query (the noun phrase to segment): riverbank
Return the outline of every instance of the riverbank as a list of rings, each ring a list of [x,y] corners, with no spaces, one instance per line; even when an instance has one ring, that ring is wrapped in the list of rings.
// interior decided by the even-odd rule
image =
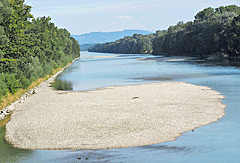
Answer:
[[[6,140],[10,142],[14,147],[26,149],[89,149],[116,148],[138,146],[153,144],[174,140],[182,133],[215,121],[224,116],[224,111],[225,105],[222,104],[220,99],[225,98],[217,92],[207,87],[197,86],[182,82],[166,82],[141,85],[103,88],[95,91],[76,92],[56,91],[50,86],[52,79],[43,84],[37,91],[35,95],[31,96],[23,103],[16,107],[10,122],[6,126]]]
[[[6,97],[2,99],[0,111],[0,127],[5,126],[10,119],[11,119],[10,114],[15,110],[16,106],[26,101],[27,98],[36,93],[36,90],[41,87],[42,84],[46,82],[46,80],[50,80],[55,79],[55,77],[59,75],[62,72],[70,65],[76,60],[77,60],[81,57],[79,57],[75,59],[70,63],[64,67],[63,68],[59,68],[55,70],[53,70],[53,75],[48,75],[44,78],[39,79],[31,84],[28,89],[24,90],[22,89],[13,95],[10,94]]]

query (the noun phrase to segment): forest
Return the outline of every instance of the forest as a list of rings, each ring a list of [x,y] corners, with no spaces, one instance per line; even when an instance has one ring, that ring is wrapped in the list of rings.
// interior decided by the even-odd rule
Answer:
[[[136,54],[143,53],[152,53],[153,50],[152,45],[152,40],[156,37],[155,34],[144,35],[140,34],[135,34],[132,36],[125,36],[124,38],[117,40],[114,42],[109,42],[102,44],[98,44],[88,49],[89,52],[96,52],[115,53]]]
[[[16,93],[20,89],[27,89],[31,83],[37,80],[53,73],[53,70],[65,66],[74,59],[80,56],[80,48],[79,44],[70,34],[66,29],[58,29],[51,21],[51,17],[43,17],[35,18],[30,13],[32,7],[26,4],[24,0],[1,0],[0,3],[0,98]]]
[[[197,13],[194,17],[194,21],[190,21],[185,23],[183,21],[179,21],[175,26],[170,26],[167,30],[158,31],[154,34],[144,35],[134,35],[130,37],[125,37],[116,41],[103,44],[98,44],[88,50],[91,52],[99,52],[122,53],[150,53],[155,55],[178,56],[191,56],[203,58],[230,58],[239,59],[240,57],[240,7],[233,5],[228,6],[221,6],[217,8],[208,7],[201,11]]]

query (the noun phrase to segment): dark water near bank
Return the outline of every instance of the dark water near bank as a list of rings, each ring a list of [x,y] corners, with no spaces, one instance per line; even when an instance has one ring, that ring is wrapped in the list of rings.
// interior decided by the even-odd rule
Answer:
[[[208,86],[221,93],[227,98],[222,101],[227,105],[225,116],[217,122],[195,129],[195,132],[189,132],[185,133],[175,141],[146,146],[129,148],[96,150],[58,151],[35,150],[37,151],[14,149],[3,139],[4,133],[4,129],[0,129],[0,162],[67,162],[159,162],[163,163],[168,162],[178,162],[182,163],[189,162],[216,162],[220,163],[231,162],[235,163],[240,162],[240,74],[240,69],[232,66],[221,66],[217,63],[207,63],[203,61],[194,61],[182,62],[178,61],[172,62],[166,62],[161,56],[141,55],[120,55],[117,57],[98,57],[101,56],[112,56],[115,54],[93,53],[82,52],[82,57],[87,57],[76,61],[57,78],[56,85],[60,85],[62,89],[75,91],[90,90],[113,85],[124,85],[163,81],[170,80],[179,81],[183,81],[198,85]],[[97,58],[86,58],[91,56]]]

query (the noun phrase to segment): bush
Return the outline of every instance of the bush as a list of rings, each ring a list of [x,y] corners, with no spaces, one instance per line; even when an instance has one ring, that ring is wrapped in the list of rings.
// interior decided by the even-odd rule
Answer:
[[[1,103],[1,98],[8,93],[8,91],[7,87],[5,83],[2,79],[1,76],[3,75],[0,75],[0,101]]]
[[[18,89],[21,88],[21,83],[20,85],[19,79],[18,81],[15,77],[15,74],[2,74],[2,79],[4,83],[5,81],[5,84],[9,92],[13,94],[16,92],[17,92]]]

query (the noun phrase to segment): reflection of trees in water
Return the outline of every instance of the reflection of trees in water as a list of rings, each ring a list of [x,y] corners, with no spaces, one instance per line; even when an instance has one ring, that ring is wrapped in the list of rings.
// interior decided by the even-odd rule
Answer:
[[[32,150],[28,150],[18,149],[13,147],[4,139],[5,133],[5,129],[4,127],[0,127],[0,162],[19,162],[25,158],[29,157],[33,152]]]
[[[240,66],[240,60],[232,59],[215,60],[208,60],[204,59],[206,60],[199,60],[199,61],[197,60],[187,61],[187,63],[196,65],[201,66],[209,67],[213,66],[217,66],[228,67],[230,66],[239,68]]]
[[[52,85],[55,89],[60,90],[73,90],[73,86],[72,82],[63,81],[63,80],[56,78],[54,83]]]

